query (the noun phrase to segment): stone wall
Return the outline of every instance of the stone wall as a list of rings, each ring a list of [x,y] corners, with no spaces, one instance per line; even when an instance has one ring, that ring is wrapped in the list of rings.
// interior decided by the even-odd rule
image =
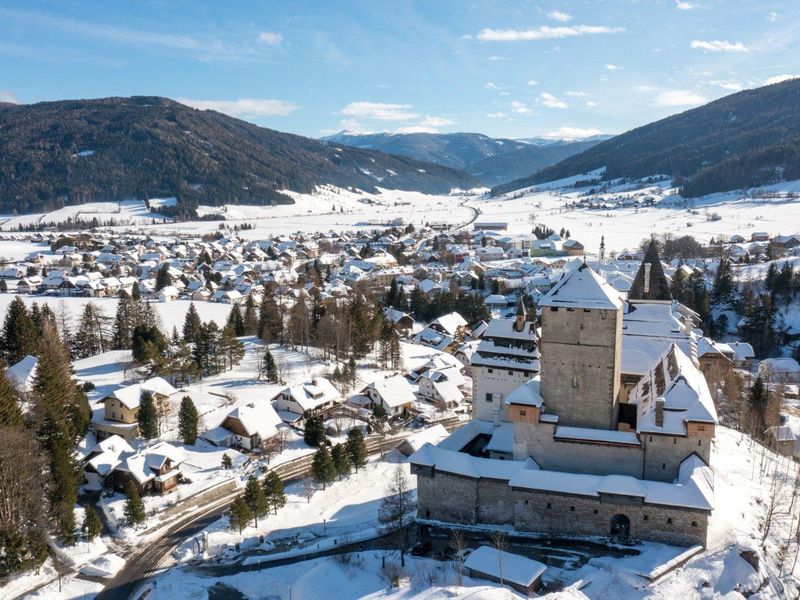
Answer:
[[[418,516],[422,518],[462,524],[486,523],[493,524],[512,524],[517,530],[556,535],[605,536],[610,535],[612,517],[622,514],[630,520],[630,537],[638,539],[687,546],[706,544],[709,515],[702,511],[644,504],[640,499],[623,496],[604,495],[599,498],[547,493],[523,489],[513,489],[504,481],[470,478],[412,467],[412,472],[417,475],[418,493]]]
[[[619,394],[620,381],[622,319],[621,310],[598,310],[558,308],[545,307],[542,312],[541,363],[541,393],[548,411],[557,414],[561,425],[614,429],[616,422],[616,405]]]
[[[641,434],[641,439],[644,446],[644,478],[661,481],[672,482],[678,477],[681,462],[693,453],[697,453],[706,463],[710,464],[711,442],[711,437],[682,437],[659,435]]]

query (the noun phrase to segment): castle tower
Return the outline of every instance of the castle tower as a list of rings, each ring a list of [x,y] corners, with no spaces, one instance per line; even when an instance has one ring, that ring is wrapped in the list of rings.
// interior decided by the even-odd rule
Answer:
[[[585,264],[567,274],[541,300],[539,305],[542,309],[541,360],[541,394],[547,412],[557,414],[559,426],[574,426],[616,430],[620,381],[622,326],[622,302],[617,292]]]
[[[639,300],[654,301],[671,301],[672,297],[668,281],[664,272],[655,241],[651,240],[645,253],[644,259],[637,272],[628,295],[628,300],[633,301]]]

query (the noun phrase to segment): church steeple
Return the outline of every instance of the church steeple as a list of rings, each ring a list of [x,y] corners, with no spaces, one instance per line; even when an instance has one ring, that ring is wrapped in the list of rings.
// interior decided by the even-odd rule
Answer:
[[[605,247],[604,236],[601,236],[600,248],[599,253],[599,260],[601,264],[604,264],[605,260]]]
[[[669,284],[663,269],[655,240],[651,240],[647,248],[643,261],[638,270],[628,295],[628,300],[672,301],[672,297]]]
[[[526,320],[527,322],[527,313],[522,296],[521,295],[517,301],[516,312],[516,318],[513,327],[515,331],[520,332],[524,331],[525,325]]]

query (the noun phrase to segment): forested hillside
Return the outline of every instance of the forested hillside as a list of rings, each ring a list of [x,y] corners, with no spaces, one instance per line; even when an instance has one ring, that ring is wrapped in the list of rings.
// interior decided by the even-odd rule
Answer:
[[[441,166],[367,150],[331,147],[316,140],[267,129],[212,111],[194,109],[158,96],[49,102],[27,105],[0,105],[0,213],[47,211],[64,205],[94,201],[171,196],[179,198],[179,211],[189,211],[198,204],[248,203],[263,204],[292,202],[280,190],[306,192],[323,183],[374,191],[376,186],[393,189],[407,189],[443,194],[454,188],[471,188],[480,184],[468,174]]]

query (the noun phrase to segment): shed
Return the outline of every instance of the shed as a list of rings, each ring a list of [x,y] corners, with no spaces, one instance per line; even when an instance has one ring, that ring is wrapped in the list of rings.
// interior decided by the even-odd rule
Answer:
[[[545,565],[535,560],[486,546],[481,546],[470,554],[464,563],[470,577],[486,579],[496,582],[500,582],[521,593],[531,596],[541,588],[541,578],[546,569]]]

